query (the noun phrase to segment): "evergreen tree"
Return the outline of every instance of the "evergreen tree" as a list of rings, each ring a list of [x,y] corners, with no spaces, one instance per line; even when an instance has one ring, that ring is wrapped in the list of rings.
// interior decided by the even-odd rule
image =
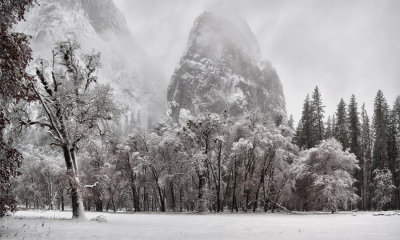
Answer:
[[[380,89],[377,93],[374,104],[374,116],[373,121],[374,137],[373,158],[373,170],[378,169],[378,168],[383,169],[387,166],[388,162],[388,145],[387,147],[388,141],[388,106],[386,100],[383,95],[383,93]]]
[[[309,99],[309,95],[308,94],[304,102],[302,116],[299,122],[296,132],[295,139],[294,139],[296,144],[301,148],[303,148],[307,149],[312,148],[315,144],[315,142],[313,138],[313,116],[310,98]]]
[[[397,128],[397,138],[399,138],[400,136],[400,94],[396,99],[393,106],[393,111],[395,116]]]
[[[336,115],[335,135],[334,135],[337,140],[342,144],[343,148],[343,149],[347,149],[349,147],[348,130],[347,114],[346,109],[346,105],[345,100],[341,99],[338,105]]]
[[[374,182],[375,186],[374,197],[373,201],[376,203],[376,206],[378,210],[382,210],[387,209],[387,207],[391,201],[391,196],[394,190],[395,190],[395,186],[391,183],[393,183],[391,171],[385,168],[381,170],[377,168],[374,172]]]
[[[331,126],[332,136],[335,137],[336,135],[336,117],[334,113],[332,116],[331,122]]]
[[[362,172],[363,179],[361,193],[361,209],[366,210],[370,208],[371,198],[372,194],[369,188],[369,184],[372,180],[371,162],[372,158],[372,143],[369,117],[365,109],[365,104],[363,104],[361,110],[361,118],[362,124],[361,122],[360,143],[360,159],[359,159]]]
[[[349,137],[350,151],[355,154],[358,159],[360,158],[360,145],[359,141],[360,135],[360,127],[359,114],[357,105],[358,105],[356,100],[355,95],[352,95],[348,108],[348,113],[349,133]]]
[[[388,136],[388,144],[387,142],[388,148],[388,164],[390,171],[395,172],[396,168],[396,160],[398,156],[397,141],[397,129],[396,114],[393,108],[392,112],[391,110],[389,115]]]
[[[361,160],[360,153],[360,126],[358,108],[356,99],[354,94],[353,94],[350,99],[349,105],[348,108],[348,116],[349,136],[349,140],[350,152],[354,153],[359,161],[360,165],[360,169],[356,169],[354,173],[354,175],[357,180],[356,184],[355,182],[355,186],[357,189],[357,194],[361,197],[361,193],[363,184],[363,161]]]
[[[292,129],[294,129],[294,122],[293,115],[291,114],[288,121],[288,126]]]
[[[324,124],[323,120],[324,116],[323,117],[324,110],[324,106],[323,106],[320,92],[318,88],[318,86],[316,86],[313,93],[312,97],[311,108],[312,106],[313,124],[313,136],[314,140],[316,143],[322,141],[324,138]]]
[[[400,174],[400,133],[400,94],[396,99],[393,106],[392,115],[393,115],[392,118],[394,122],[393,124],[396,126],[395,132],[396,130],[396,139],[398,152],[396,162],[396,168],[397,174]]]
[[[397,170],[397,162],[399,155],[398,143],[399,139],[397,138],[398,136],[398,126],[398,122],[396,110],[394,106],[389,115],[388,137],[388,165],[389,169],[393,174],[393,181],[395,185],[396,186],[400,185],[398,184],[399,178]],[[398,190],[396,190],[395,201],[396,205],[398,206],[399,201]]]
[[[332,120],[330,115],[329,115],[326,123],[325,138],[326,139],[332,138],[333,137],[332,124]]]
[[[395,160],[395,170],[392,174],[396,176],[395,186],[397,187],[396,190],[396,204],[397,209],[400,209],[400,94],[396,99],[394,103],[392,112],[393,116],[392,117],[395,123],[396,127],[396,133],[397,151],[397,156]]]

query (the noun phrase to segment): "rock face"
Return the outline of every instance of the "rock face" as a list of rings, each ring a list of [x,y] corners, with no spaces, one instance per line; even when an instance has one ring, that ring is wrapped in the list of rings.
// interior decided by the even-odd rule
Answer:
[[[165,114],[167,81],[165,77],[143,50],[136,43],[128,28],[124,17],[112,0],[40,0],[40,5],[33,8],[27,13],[26,20],[17,26],[17,30],[32,36],[32,46],[34,57],[43,57],[50,60],[51,50],[57,41],[63,41],[67,39],[75,39],[82,45],[82,52],[100,51],[102,66],[98,73],[100,82],[110,84],[114,90],[115,98],[126,110],[125,117],[119,125],[123,128],[121,132],[125,133],[131,128],[139,125],[144,128],[148,128]]]
[[[125,17],[123,15],[117,8],[112,0],[82,0],[82,6],[85,12],[86,12],[91,24],[97,33],[101,34],[106,31],[111,31],[117,34],[126,34],[130,31],[127,28]]]
[[[167,94],[168,102],[168,108],[167,113],[172,120],[178,123],[191,116],[195,116],[201,113],[208,112],[220,113],[226,110],[231,116],[237,116],[249,111],[257,111],[275,116],[286,116],[285,103],[281,82],[275,70],[269,62],[262,61],[258,45],[248,25],[241,19],[225,17],[209,12],[205,12],[199,16],[195,22],[190,34],[186,50],[171,79]]]

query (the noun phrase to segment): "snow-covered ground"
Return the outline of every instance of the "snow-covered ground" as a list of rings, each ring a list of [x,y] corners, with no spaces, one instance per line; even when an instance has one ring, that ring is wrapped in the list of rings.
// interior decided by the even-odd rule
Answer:
[[[91,219],[101,215],[106,216],[107,222],[88,221],[78,222],[66,219],[71,218],[71,212],[47,211],[19,211],[15,215],[2,218],[0,222],[0,239],[136,239],[247,239],[278,239],[282,240],[291,239],[321,239],[325,240],[334,239],[349,239],[353,240],[358,239],[366,240],[373,239],[400,239],[400,215],[384,216],[374,216],[372,212],[359,212],[354,214],[349,212],[333,214],[296,214],[292,215],[286,214],[206,214],[202,215],[194,214],[135,214],[86,212],[87,218]]]

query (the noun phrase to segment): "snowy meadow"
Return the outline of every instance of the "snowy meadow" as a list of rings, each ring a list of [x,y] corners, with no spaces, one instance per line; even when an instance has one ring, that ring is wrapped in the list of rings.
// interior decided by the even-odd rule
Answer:
[[[78,223],[74,220],[69,220],[72,212],[48,211],[21,211],[0,221],[1,237],[5,239],[143,239],[247,239],[278,239],[282,240],[297,239],[344,239],[359,239],[370,240],[379,239],[396,240],[400,234],[400,215],[381,216],[374,216],[372,212],[341,212],[336,214],[316,213],[276,214],[200,214],[151,214],[97,213],[93,212],[87,213],[88,218],[95,219],[99,216],[104,216],[107,222],[87,221]],[[386,215],[392,214],[395,212],[386,212]]]

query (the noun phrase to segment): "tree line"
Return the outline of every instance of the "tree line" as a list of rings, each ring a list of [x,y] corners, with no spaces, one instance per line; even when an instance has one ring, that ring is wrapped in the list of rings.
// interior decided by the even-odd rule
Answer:
[[[106,116],[82,126],[86,118],[70,122],[70,129],[80,129],[78,136],[85,141],[77,143],[75,157],[79,162],[74,163],[76,181],[71,183],[71,174],[67,164],[66,174],[57,148],[59,140],[51,134],[51,128],[45,124],[29,119],[28,115],[19,116],[18,122],[24,127],[38,125],[31,134],[25,135],[20,148],[26,162],[21,169],[22,175],[15,183],[15,191],[18,201],[27,207],[64,209],[64,205],[73,206],[74,198],[69,199],[67,194],[79,194],[80,203],[86,210],[103,211],[171,211],[220,212],[224,211],[239,212],[307,210],[324,210],[333,211],[351,209],[396,209],[395,180],[388,162],[381,166],[381,159],[374,165],[374,129],[381,124],[375,114],[372,127],[363,106],[360,121],[355,96],[351,98],[348,110],[343,99],[339,103],[337,113],[323,122],[324,107],[317,87],[312,99],[306,98],[301,119],[295,131],[292,117],[287,121],[258,112],[248,113],[240,117],[230,117],[227,111],[221,114],[207,113],[197,117],[193,117],[180,124],[168,121],[160,123],[147,132],[137,128],[126,138],[122,137],[115,124],[106,125],[107,121],[121,112],[115,105],[101,102],[92,106],[88,103],[73,106],[75,115],[80,116],[82,111],[93,119],[89,109],[108,108],[98,116]],[[379,91],[376,99],[375,110],[388,105],[376,103],[384,99]],[[90,95],[92,100],[108,94],[96,92],[96,98],[82,90],[83,95]],[[33,139],[37,139],[36,144],[42,146],[39,150],[31,145]],[[95,131],[88,131],[93,124],[97,126]],[[351,149],[358,149],[362,155],[358,155]],[[75,91],[65,91],[75,96]],[[81,86],[74,83],[68,87]],[[397,134],[394,140],[398,147]],[[61,45],[74,46],[63,42]],[[54,84],[47,85],[54,88]]]
[[[391,209],[398,209],[400,206],[399,183],[400,185],[400,157],[399,153],[400,147],[400,96],[397,97],[391,109],[380,89],[377,93],[374,102],[374,111],[371,121],[363,103],[359,109],[356,96],[352,95],[347,104],[342,98],[338,104],[336,113],[328,116],[326,121],[324,121],[324,107],[318,87],[313,90],[311,99],[307,94],[303,107],[302,115],[297,127],[294,141],[300,148],[305,149],[311,148],[324,139],[335,138],[340,142],[344,150],[347,149],[356,156],[359,162],[360,169],[354,171],[353,175],[356,180],[355,185],[357,195],[361,197],[357,207],[366,210],[378,207],[374,200],[381,198],[385,198],[389,203]],[[380,178],[386,179],[384,186],[380,186]],[[388,192],[388,196],[379,196],[382,191]]]

